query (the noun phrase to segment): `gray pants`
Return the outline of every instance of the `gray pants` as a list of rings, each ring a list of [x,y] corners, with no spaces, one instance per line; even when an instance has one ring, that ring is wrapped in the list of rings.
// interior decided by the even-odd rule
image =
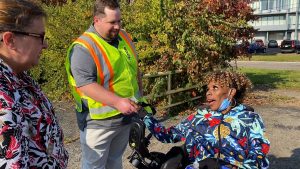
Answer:
[[[117,128],[101,129],[86,129],[82,132],[80,130],[80,140],[82,152],[81,169],[122,169],[122,156],[127,146],[130,128],[131,125],[122,126]]]

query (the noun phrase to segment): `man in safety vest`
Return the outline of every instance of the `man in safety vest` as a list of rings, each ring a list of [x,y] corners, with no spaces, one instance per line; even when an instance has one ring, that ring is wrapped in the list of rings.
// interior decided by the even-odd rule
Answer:
[[[93,24],[69,47],[66,63],[66,68],[72,93],[76,102],[77,119],[80,130],[80,140],[82,152],[81,169],[90,169],[94,168],[101,169],[122,169],[122,156],[128,142],[131,118],[138,108],[136,102],[140,100],[142,92],[141,81],[139,77],[137,54],[133,43],[130,36],[121,28],[121,15],[118,0],[96,0],[94,6],[94,13]]]

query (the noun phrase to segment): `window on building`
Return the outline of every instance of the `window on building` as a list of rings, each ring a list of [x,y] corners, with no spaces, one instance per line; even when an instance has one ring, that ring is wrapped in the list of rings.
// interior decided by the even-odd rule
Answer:
[[[289,9],[292,10],[296,10],[297,2],[299,0],[290,0]]]
[[[255,21],[254,20],[253,25],[256,26],[260,26],[261,24],[261,18],[260,17]]]
[[[267,25],[273,25],[274,23],[274,21],[273,16],[268,16],[267,19]]]
[[[279,24],[281,25],[285,25],[286,23],[286,16],[285,15],[283,16],[279,16]]]
[[[286,23],[286,17],[283,15],[279,16],[275,15],[277,16],[273,16],[273,24],[276,25],[285,25]]]
[[[261,0],[261,10],[268,10],[268,0]]]
[[[295,15],[289,15],[289,24],[291,25],[295,25],[296,21],[296,19]]]
[[[259,1],[255,1],[257,2],[254,2],[257,9],[261,10],[261,6]]]
[[[280,40],[284,38],[285,33],[283,32],[269,32],[269,39]]]
[[[268,25],[268,17],[262,17],[261,20],[262,23],[260,24],[263,26]]]
[[[279,16],[275,16],[273,17],[274,21],[274,25],[280,25],[280,17]]]
[[[254,10],[260,10],[260,8],[259,1],[254,1],[256,2],[251,3],[251,8]]]
[[[269,3],[268,7],[269,5],[269,9],[274,10],[276,10],[276,0],[270,0]]]
[[[285,9],[285,10],[289,8],[289,6],[288,8],[289,2],[288,4],[289,0],[280,0],[279,6],[280,4],[280,9]]]
[[[256,1],[251,4],[251,7],[255,10],[288,10],[286,9],[294,10],[296,9],[297,1],[299,0],[259,0],[261,1]]]

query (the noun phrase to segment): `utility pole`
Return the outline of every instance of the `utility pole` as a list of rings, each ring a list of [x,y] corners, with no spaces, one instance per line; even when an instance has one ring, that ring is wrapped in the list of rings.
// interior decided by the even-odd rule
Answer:
[[[298,32],[299,18],[299,0],[297,0],[296,9],[296,16],[295,31],[295,40],[298,40]]]

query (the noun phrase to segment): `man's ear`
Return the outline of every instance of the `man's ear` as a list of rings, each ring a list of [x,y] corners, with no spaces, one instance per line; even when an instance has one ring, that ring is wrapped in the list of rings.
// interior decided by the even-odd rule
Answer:
[[[2,35],[2,40],[4,45],[10,47],[8,48],[14,49],[15,47],[15,43],[14,34],[11,32],[4,32]]]
[[[94,15],[93,20],[94,23],[98,23],[99,22],[99,18],[95,16]]]
[[[93,18],[93,22],[97,24],[97,23],[101,22],[101,18],[102,20],[101,16],[102,15],[98,16],[94,16]]]

